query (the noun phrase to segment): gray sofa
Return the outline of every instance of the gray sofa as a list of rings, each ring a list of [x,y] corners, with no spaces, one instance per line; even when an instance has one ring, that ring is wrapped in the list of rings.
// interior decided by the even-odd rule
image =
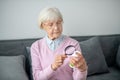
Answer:
[[[81,50],[87,62],[88,66],[88,73],[87,80],[120,80],[120,35],[118,34],[114,35],[106,35],[88,36],[70,36],[80,42],[81,47]],[[34,41],[38,40],[38,38],[36,39],[30,39],[12,40],[0,40],[0,80],[33,80],[32,77],[31,64],[31,60],[30,55],[29,48]]]

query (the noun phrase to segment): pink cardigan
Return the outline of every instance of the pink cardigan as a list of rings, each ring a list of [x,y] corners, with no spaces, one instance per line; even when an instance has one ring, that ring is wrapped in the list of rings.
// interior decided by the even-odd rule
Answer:
[[[57,54],[63,54],[65,53],[64,50],[66,46],[70,45],[74,45],[76,49],[80,51],[80,47],[78,41],[75,40],[69,37],[65,36],[65,38],[57,48],[57,49],[53,51],[50,49],[49,48],[46,42],[46,39],[45,38],[38,40],[32,44],[31,48],[31,52],[32,64],[33,76],[34,80],[86,80],[87,72],[88,71],[82,72],[81,72],[76,68],[70,68],[69,65],[69,58],[66,58],[63,65],[58,69],[55,71],[52,70],[51,65],[53,63],[54,59]]]

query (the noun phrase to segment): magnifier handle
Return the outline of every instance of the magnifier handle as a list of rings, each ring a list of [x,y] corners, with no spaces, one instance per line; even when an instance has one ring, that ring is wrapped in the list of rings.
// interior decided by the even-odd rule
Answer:
[[[69,56],[73,54],[64,54]]]

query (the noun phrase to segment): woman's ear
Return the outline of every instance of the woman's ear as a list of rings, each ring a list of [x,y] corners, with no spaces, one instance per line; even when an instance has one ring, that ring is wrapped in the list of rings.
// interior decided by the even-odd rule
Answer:
[[[43,22],[40,26],[41,29],[44,29],[44,25]]]

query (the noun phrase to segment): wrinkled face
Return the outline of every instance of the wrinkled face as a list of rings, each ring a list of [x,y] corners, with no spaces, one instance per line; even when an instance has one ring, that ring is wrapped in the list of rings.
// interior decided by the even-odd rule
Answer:
[[[50,20],[43,23],[42,24],[43,29],[47,32],[47,36],[51,39],[53,40],[59,37],[62,33],[62,20],[58,20],[50,21]]]

